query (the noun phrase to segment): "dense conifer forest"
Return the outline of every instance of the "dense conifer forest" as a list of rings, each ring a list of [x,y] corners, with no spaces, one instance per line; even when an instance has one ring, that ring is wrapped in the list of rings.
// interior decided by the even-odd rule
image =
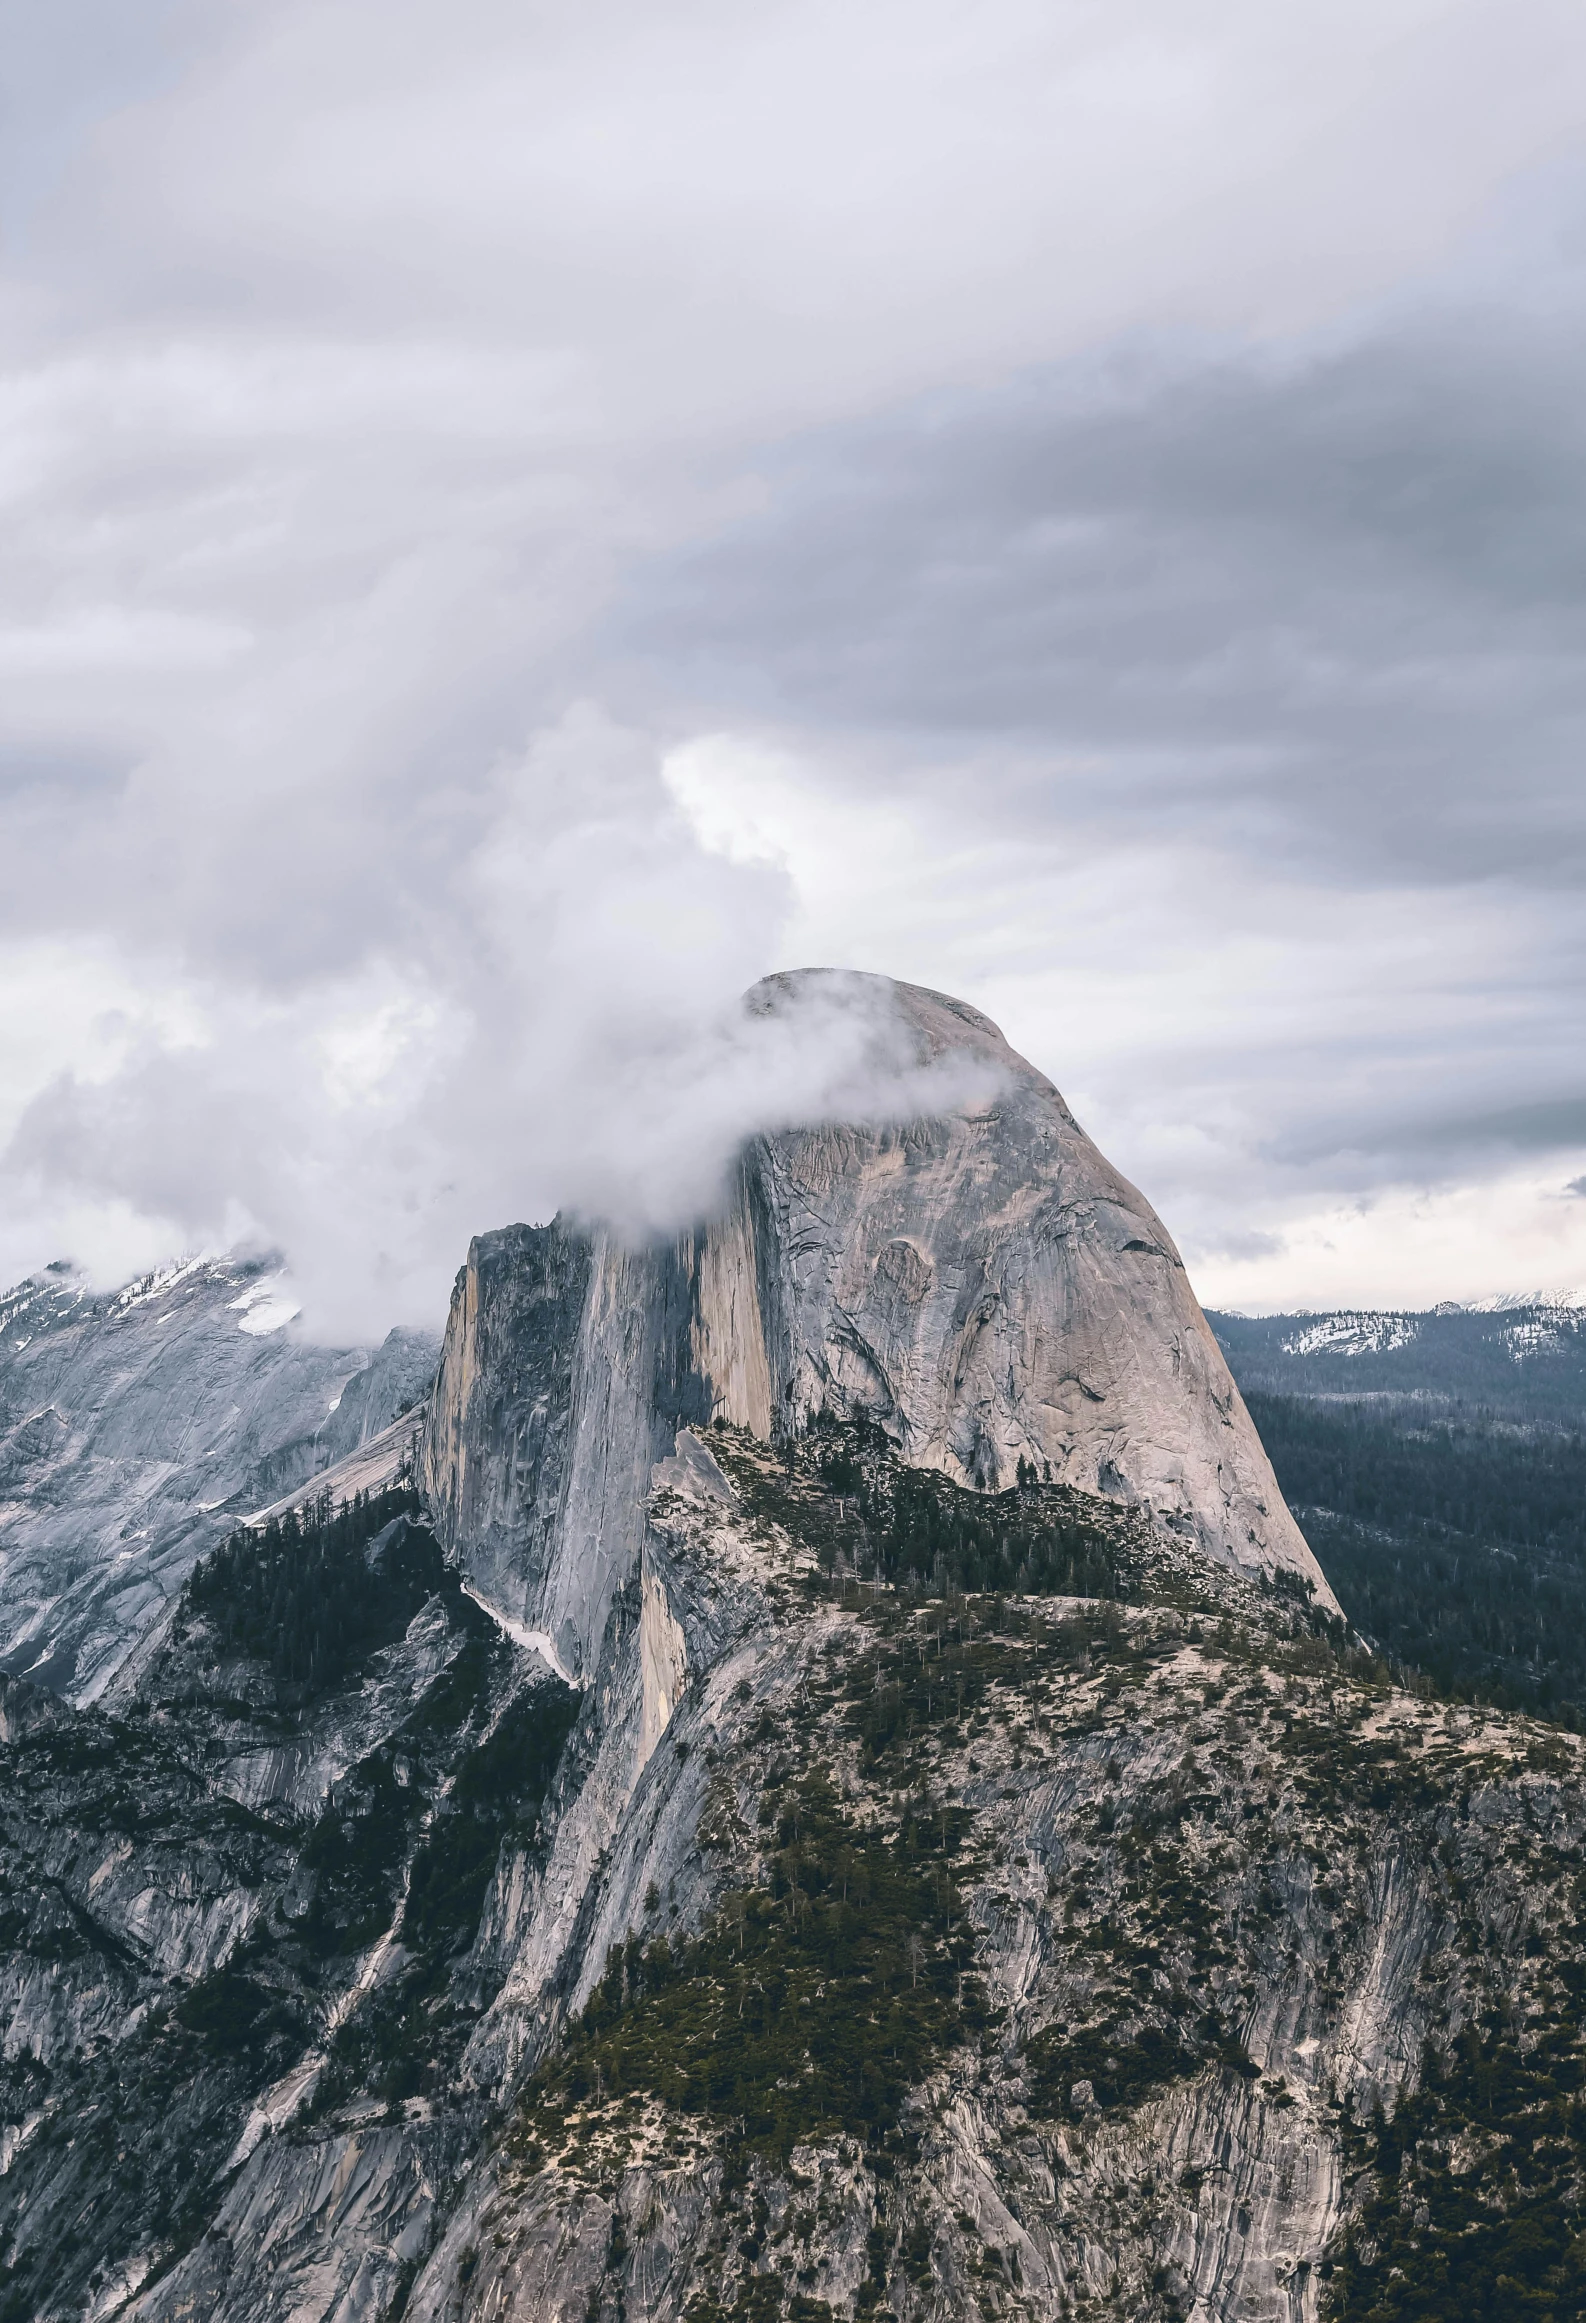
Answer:
[[[187,1603],[212,1626],[224,1650],[267,1663],[283,1708],[292,1708],[333,1688],[375,1650],[398,1639],[426,1599],[447,1582],[440,1550],[427,1526],[416,1520],[419,1498],[409,1485],[400,1482],[374,1494],[359,1494],[333,1508],[327,1497],[255,1529],[243,1528],[195,1568],[187,1587]],[[378,1565],[381,1587],[370,1587],[371,1564]]]
[[[1215,1324],[1284,1490],[1353,1624],[1406,1674],[1419,1673],[1442,1693],[1535,1712],[1580,1730],[1586,1725],[1586,1332],[1570,1313],[1538,1308],[1477,1315],[1215,1318]]]
[[[1578,1728],[1586,1725],[1586,1437],[1473,1418],[1427,1422],[1416,1412],[1251,1393],[1250,1405],[1285,1493],[1352,1622],[1394,1662],[1425,1673],[1443,1692],[1541,1713]]]

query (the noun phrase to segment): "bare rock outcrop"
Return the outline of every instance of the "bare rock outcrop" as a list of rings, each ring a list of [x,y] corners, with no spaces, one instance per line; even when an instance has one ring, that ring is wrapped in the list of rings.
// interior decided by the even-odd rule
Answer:
[[[767,1440],[801,1429],[819,1409],[865,1410],[884,1424],[907,1460],[986,1490],[1010,1486],[1023,1465],[1047,1479],[1147,1508],[1212,1559],[1240,1570],[1297,1575],[1329,1607],[1333,1596],[1290,1513],[1171,1239],[1145,1199],[1104,1160],[1053,1087],[974,1008],[942,995],[876,978],[919,1065],[960,1057],[983,1094],[922,1119],[793,1127],[749,1142],[719,1215],[673,1241],[636,1250],[563,1222],[478,1237],[457,1283],[423,1455],[425,1486],[445,1543],[512,1616],[552,1635],[568,1668],[587,1667],[616,1587],[635,1568],[648,1475],[682,1427],[720,1416]],[[794,1008],[817,971],[771,978],[748,997],[757,1012]]]
[[[212,1254],[184,1260],[100,1295],[65,1266],[53,1267],[0,1295],[0,1669],[29,1676],[80,1702],[98,1701],[125,1660],[168,1610],[193,1564],[246,1516],[343,1460],[428,1392],[438,1349],[430,1334],[395,1329],[378,1349],[325,1348],[297,1339],[287,1327],[295,1309],[276,1260]]]
[[[904,1462],[876,1425],[825,1417],[777,1448],[740,1426],[680,1431],[646,1482],[639,1562],[618,1588],[578,1699],[462,1589],[415,1517],[348,1544],[382,1639],[424,1588],[407,1628],[303,1690],[231,1616],[249,1588],[249,1535],[233,1555],[232,1600],[190,1586],[158,1656],[88,1712],[12,1681],[0,1693],[0,2293],[37,2323],[712,2323],[1129,2316],[1141,2323],[1359,2323],[1397,2283],[1451,2268],[1450,2311],[1480,2312],[1483,2281],[1577,2266],[1586,1959],[1577,1906],[1586,1806],[1582,1741],[1530,1720],[1407,1694],[1316,1610],[1212,1560],[1140,1509],[1039,1482],[994,1498]]]

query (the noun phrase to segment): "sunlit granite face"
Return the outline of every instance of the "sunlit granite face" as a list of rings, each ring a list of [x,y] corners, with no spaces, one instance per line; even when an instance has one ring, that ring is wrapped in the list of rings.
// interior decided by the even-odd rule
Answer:
[[[1101,1157],[1053,1088],[974,1009],[910,986],[885,986],[920,1063],[958,1055],[979,1069],[980,1100],[887,1128],[830,1123],[753,1139],[720,1215],[674,1242],[638,1250],[562,1227],[508,1229],[476,1240],[456,1291],[424,1454],[427,1483],[448,1545],[516,1614],[553,1634],[569,1667],[586,1658],[639,1543],[635,1510],[651,1465],[669,1451],[675,1428],[721,1415],[769,1441],[827,1406],[878,1417],[910,1461],[992,1491],[1013,1484],[1023,1462],[1043,1477],[1148,1507],[1210,1557],[1242,1569],[1302,1575],[1327,1605],[1332,1595],[1289,1512],[1169,1236],[1144,1199]],[[800,978],[775,978],[754,996],[762,1007],[796,1004]]]

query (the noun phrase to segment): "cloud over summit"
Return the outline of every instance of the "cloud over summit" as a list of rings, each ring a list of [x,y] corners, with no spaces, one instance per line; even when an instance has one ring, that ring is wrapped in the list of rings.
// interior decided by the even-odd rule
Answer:
[[[113,1270],[193,1234],[252,1230],[287,1245],[325,1316],[427,1313],[472,1229],[564,1201],[670,1219],[768,1102],[825,1085],[807,1057],[768,1074],[731,1031],[739,992],[791,957],[888,970],[986,1005],[1167,1214],[1205,1286],[1230,1298],[1375,1296],[1412,1251],[1434,1295],[1575,1277],[1581,983],[1581,279],[1586,81],[1574,12],[1549,0],[1399,0],[1347,7],[954,6],[509,9],[496,0],[124,11],[67,0],[8,22],[0,235],[0,1139],[8,1137],[0,1260],[13,1273],[69,1246]]]
[[[454,867],[446,903],[394,920],[389,944],[348,973],[307,975],[272,994],[212,985],[178,1038],[137,1041],[105,1073],[63,1071],[31,1099],[15,1125],[4,1165],[13,1218],[34,1234],[63,1201],[143,1219],[149,1250],[264,1241],[288,1251],[309,1330],[330,1337],[365,1337],[393,1323],[434,1321],[470,1236],[488,1219],[545,1218],[562,1208],[637,1239],[676,1231],[712,1210],[740,1144],[757,1130],[823,1118],[890,1120],[992,1094],[983,1064],[920,1060],[881,980],[834,973],[800,977],[768,1006],[745,1007],[742,993],[784,900],[776,872],[732,866],[700,845],[660,784],[641,738],[577,709],[500,777],[496,816],[476,849]]]

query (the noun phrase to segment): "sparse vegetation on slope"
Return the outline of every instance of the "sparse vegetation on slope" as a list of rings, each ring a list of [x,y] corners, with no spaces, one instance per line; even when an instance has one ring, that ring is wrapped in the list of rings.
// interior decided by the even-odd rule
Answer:
[[[592,2097],[656,2096],[673,2109],[731,2126],[735,2140],[786,2163],[795,2143],[817,2134],[851,2134],[882,2149],[897,2129],[903,2101],[945,2048],[975,2032],[985,2021],[984,2005],[972,1973],[973,1941],[961,1920],[958,1859],[966,1818],[915,1802],[885,1831],[858,1822],[819,1766],[807,1768],[762,1803],[768,1822],[765,1878],[731,1894],[711,1929],[695,1941],[631,1941],[614,1955],[572,2038],[534,2094],[533,2132],[540,2142],[564,2132],[566,2109]]]
[[[653,2204],[661,2165],[719,2171],[714,2222],[696,2250],[692,2317],[859,2315],[925,2295],[953,2313],[1034,2311],[1172,2323],[1194,2300],[1182,2256],[1250,2235],[1257,2186],[1270,2203],[1317,2139],[1336,2141],[1353,2187],[1339,2225],[1286,2261],[1340,2323],[1502,2313],[1577,2316],[1585,2292],[1575,2094],[1586,2053],[1586,1957],[1574,1927],[1586,1809],[1571,1741],[1403,1695],[1385,1667],[1304,1602],[1209,1569],[1106,1504],[1046,1503],[1046,1486],[962,1499],[974,1554],[1019,1518],[1033,1535],[1044,1505],[1091,1528],[1111,1584],[1106,1595],[931,1591],[916,1558],[889,1585],[881,1553],[899,1499],[876,1431],[827,1425],[777,1458],[728,1430],[711,1438],[756,1537],[801,1580],[821,1644],[775,1709],[750,1710],[718,1767],[705,1828],[722,1851],[723,1908],[697,1938],[632,1939],[532,2091],[515,2138],[518,2172],[615,2200],[627,2156]],[[1399,2000],[1427,2057],[1419,2093],[1394,2104],[1396,2066],[1332,2059],[1369,1953],[1384,1941],[1413,1945]],[[995,2177],[1030,2239],[998,2246],[948,2198],[955,2139],[984,2117],[971,2171]],[[590,2312],[618,2312],[655,2263],[616,2209]],[[931,1571],[952,1570],[956,1486],[931,1479],[948,1550],[931,1549]]]
[[[1333,2323],[1584,2313],[1581,2097],[1586,2008],[1580,1744],[1549,1727],[1410,1696],[1303,1597],[1217,1570],[1133,1512],[1029,1479],[998,1496],[912,1478],[875,1428],[827,1421],[780,1451],[724,1428],[709,1440],[739,1496],[657,1504],[652,1577],[712,1620],[738,1666],[693,1669],[640,1791],[658,1885],[590,1845],[592,1902],[617,1893],[631,1915],[592,1992],[527,2083],[474,2086],[495,2027],[463,2057],[501,1973],[470,1948],[500,1851],[535,1859],[546,1798],[576,1817],[572,1780],[556,1783],[577,1699],[550,1682],[525,1689],[510,1647],[465,1598],[443,1588],[404,1647],[425,1674],[311,1824],[220,1809],[207,1774],[208,1737],[298,1748],[343,1697],[248,1719],[194,1689],[220,1623],[196,1614],[178,1695],[124,1725],[60,1711],[8,1757],[7,1912],[23,1911],[24,1823],[64,1784],[96,1865],[114,1812],[135,1844],[229,1851],[219,1887],[261,1897],[246,1941],[158,1993],[130,1942],[119,1955],[59,1897],[50,1941],[79,1949],[86,1982],[154,2002],[131,2037],[8,2081],[11,2120],[49,2114],[0,2184],[14,2323],[35,2314],[44,2279],[87,2285],[89,2248],[125,2247],[153,2221],[168,2264],[214,2217],[222,2161],[255,2095],[309,2052],[326,2059],[311,2106],[275,2151],[315,2180],[326,2159],[402,2149],[439,2173],[478,2148],[492,2094],[511,2107],[501,2149],[464,2182],[498,2189],[444,2282],[420,2265],[413,2312],[815,2323],[937,2314],[1183,2323],[1216,2268],[1217,2299],[1279,2295],[1263,2254],[1282,2248],[1288,2293]],[[382,1979],[333,2031],[330,2008],[388,1929]],[[371,2310],[407,2295],[388,2237],[368,2258]],[[633,1726],[610,1727],[618,1785],[631,1781]],[[588,1974],[576,1939],[549,2002]],[[631,1642],[642,1600],[632,1586],[614,1615]],[[577,1748],[601,1748],[598,1695]]]
[[[451,1989],[504,1841],[528,1846],[578,1702],[554,1680],[516,1692],[514,1651],[457,1586],[404,1489],[237,1536],[192,1577],[164,1663],[128,1718],[47,1705],[0,1754],[0,1916],[16,2053],[0,2064],[0,2129],[21,2138],[0,2181],[0,2323],[75,2313],[114,2258],[141,2247],[166,2268],[201,2234],[224,2190],[226,2159],[259,2092],[308,2059],[325,2056],[316,2098],[322,2113],[354,2096],[387,2106],[426,2089],[443,2093],[480,1997],[460,2012]],[[311,1753],[353,1730],[364,1672],[431,1606],[418,1681],[310,1818],[283,1806],[257,1813],[215,1790],[215,1764],[289,1741]],[[221,1948],[202,1973],[159,1965],[157,1912],[166,1888],[191,1909],[217,1908]],[[400,1972],[350,2012],[342,2004],[359,1959],[401,1916]],[[77,2012],[86,2037],[62,2039],[61,2022]],[[92,1873],[110,1865],[118,1877],[96,1894]],[[246,1697],[290,1706],[249,1711]],[[254,1689],[245,1662],[271,1681]]]
[[[1353,2156],[1369,2169],[1368,2191],[1346,2240],[1328,2301],[1332,2323],[1573,2323],[1586,2314],[1586,2104],[1580,2036],[1580,1974],[1576,1965],[1564,2003],[1518,2026],[1496,2009],[1468,2027],[1446,2051],[1430,2050],[1418,2091],[1401,2101],[1390,2120],[1378,2116],[1350,2141]]]
[[[822,1411],[804,1438],[783,1446],[775,1461],[747,1453],[737,1431],[717,1429],[713,1435],[755,1520],[782,1526],[829,1580],[846,1575],[878,1587],[934,1596],[1007,1592],[1108,1597],[1124,1594],[1143,1535],[1140,1521],[1115,1504],[1040,1480],[1023,1465],[1018,1486],[994,1495],[972,1491],[935,1472],[907,1467],[882,1429],[861,1415],[846,1421]]]

